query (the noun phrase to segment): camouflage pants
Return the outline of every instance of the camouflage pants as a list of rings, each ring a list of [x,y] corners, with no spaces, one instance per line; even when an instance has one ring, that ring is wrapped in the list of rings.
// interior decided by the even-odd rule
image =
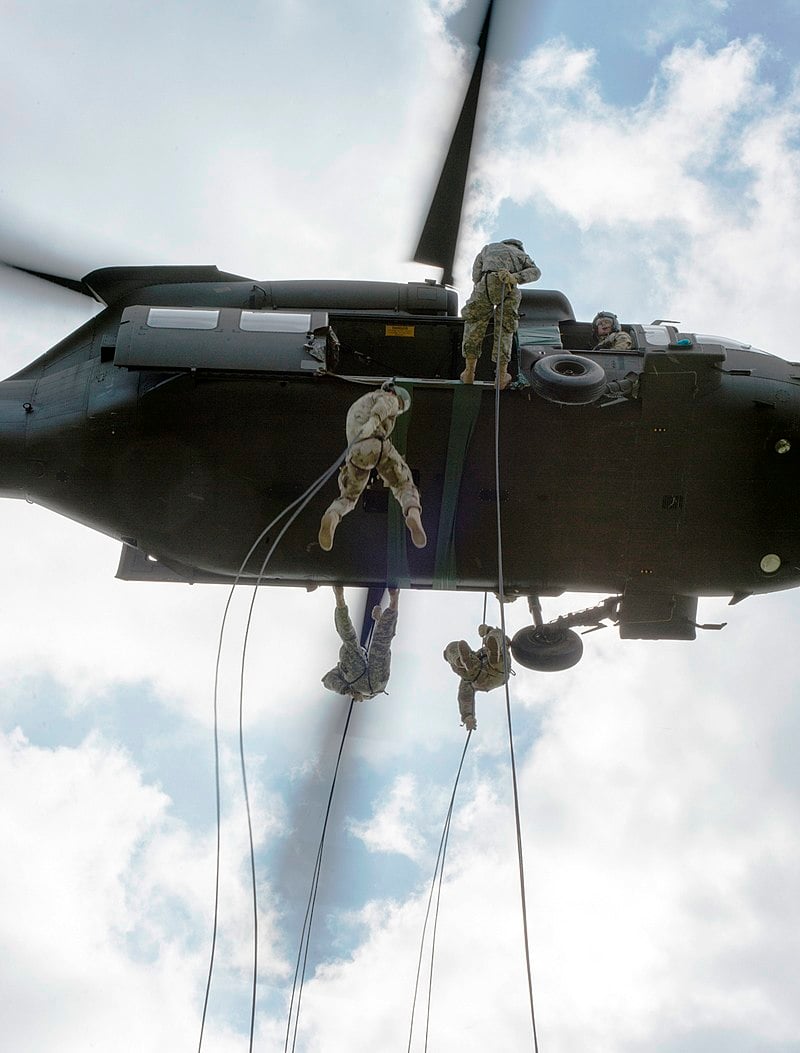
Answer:
[[[475,730],[477,724],[475,714],[475,691],[490,691],[506,683],[508,676],[503,667],[495,667],[488,662],[485,647],[476,652],[469,647],[465,669],[460,660],[459,645],[460,641],[453,641],[446,646],[443,656],[460,680],[457,697],[462,724],[469,730]],[[492,634],[497,638],[499,646],[502,647],[502,633],[498,630],[491,630]]]
[[[489,322],[495,317],[498,325],[500,318],[500,304],[503,287],[496,275],[489,274],[476,284],[470,297],[464,305],[461,312],[465,322],[462,346],[463,358],[479,358]],[[506,289],[502,305],[502,331],[500,335],[499,357],[501,363],[506,369],[510,360],[513,336],[518,329],[521,294],[517,288]],[[498,362],[497,332],[495,332],[492,349],[492,360]]]
[[[360,646],[347,609],[337,607],[335,611],[335,624],[342,640],[338,664],[321,679],[325,687],[340,694],[356,694],[366,700],[384,691],[390,677],[391,653],[390,649],[397,625],[397,611],[387,607],[376,622],[367,655]]]
[[[404,515],[412,508],[421,508],[419,492],[413,481],[410,469],[389,439],[370,438],[358,441],[353,445],[339,474],[339,484],[340,496],[330,504],[328,511],[335,511],[341,518],[349,513],[355,506],[368,481],[370,472],[374,468],[399,504]]]

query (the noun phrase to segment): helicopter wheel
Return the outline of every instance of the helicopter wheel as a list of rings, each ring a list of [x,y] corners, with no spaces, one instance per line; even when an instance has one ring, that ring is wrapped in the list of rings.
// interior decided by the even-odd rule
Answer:
[[[594,403],[605,391],[607,384],[605,372],[602,366],[590,359],[583,356],[570,354],[545,355],[536,361],[531,374],[532,387],[537,394],[548,401],[562,404],[583,405]]]
[[[511,650],[514,658],[521,666],[538,671],[563,671],[577,664],[583,653],[583,645],[581,637],[573,630],[553,625],[545,625],[540,627],[526,626],[516,633],[511,642]]]

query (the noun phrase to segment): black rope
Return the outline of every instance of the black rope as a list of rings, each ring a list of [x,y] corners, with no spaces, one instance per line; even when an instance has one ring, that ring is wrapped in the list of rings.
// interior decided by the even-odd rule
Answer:
[[[258,909],[255,864],[255,854],[247,782],[243,735],[243,718],[244,676],[249,635],[258,587],[262,580],[268,563],[287,530],[313,497],[338,467],[340,459],[309,488],[307,498],[301,502],[280,530],[262,562],[251,599],[244,634],[240,669],[239,724],[240,763],[247,816],[252,885],[254,946],[253,955],[253,977],[250,1032],[250,1053],[253,1047],[257,989],[258,931]]]
[[[284,1053],[288,1051],[289,1036],[292,1026],[292,1015],[294,1010],[294,1026],[291,1049],[295,1051],[299,1021],[300,1008],[308,958],[312,925],[320,878],[325,839],[341,760],[353,710],[354,700],[351,696],[347,715],[338,752],[321,832],[301,934],[290,1000],[284,1049]],[[372,621],[365,643],[369,647],[376,624]],[[295,1009],[295,995],[297,995],[297,1004]]]
[[[427,1053],[428,1046],[433,979],[435,959],[435,950],[441,894],[450,829],[455,796],[462,768],[472,732],[470,729],[467,735],[446,819],[438,884],[431,944],[431,966],[429,974],[428,994],[426,1012],[426,1023],[424,1051]]]
[[[520,890],[528,989],[534,1049],[538,1053],[538,1042],[535,1016],[526,901],[523,851],[517,780],[508,678],[505,679],[505,693],[513,792]],[[504,667],[506,671],[510,669],[504,611],[505,603],[500,488],[499,425],[500,397],[500,343],[502,334],[503,311],[505,295],[505,286],[503,286],[500,305],[495,386],[495,478],[498,574],[501,627],[503,645]]]
[[[292,1025],[292,1014],[294,1009],[294,1030],[292,1036],[291,1051],[295,1050],[299,1020],[300,1008],[308,958],[311,931],[319,884],[325,840],[339,768],[354,706],[353,698],[351,697],[346,719],[342,734],[325,813],[302,929],[290,1001],[284,1050],[288,1051],[289,1036]],[[295,994],[297,995],[297,1004],[294,1008]]]
[[[458,768],[440,841],[434,869],[421,938],[412,1005],[408,1045],[408,1051],[410,1052],[413,1035],[414,1018],[424,950],[424,944],[434,891],[439,873],[439,880],[431,948],[431,965],[429,978],[425,1046],[427,1050],[433,968],[435,949],[435,940],[444,864],[455,797],[472,731],[468,732]]]
[[[259,584],[268,562],[289,526],[318,491],[331,478],[347,455],[349,446],[325,472],[266,526],[253,543],[238,570],[228,595],[220,625],[215,668],[213,707],[216,809],[216,852],[214,912],[209,966],[202,1013],[198,1052],[201,1053],[214,967],[218,928],[220,871],[221,811],[218,705],[219,699],[219,676],[224,633],[233,596],[246,565],[260,543],[273,527],[292,510],[297,509],[281,530],[262,564],[256,584]],[[257,900],[251,814],[247,787],[242,728],[242,707],[240,694],[239,732],[240,758],[248,823],[255,926],[253,995],[252,995],[249,1051],[253,1049],[257,977]],[[252,602],[248,619],[248,631],[252,612]],[[248,641],[246,633],[244,648]]]

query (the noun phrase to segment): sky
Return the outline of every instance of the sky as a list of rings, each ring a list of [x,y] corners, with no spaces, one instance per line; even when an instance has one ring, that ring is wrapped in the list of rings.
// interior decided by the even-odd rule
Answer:
[[[205,263],[257,279],[324,278],[420,280],[438,273],[408,261],[467,75],[481,9],[457,0],[273,0],[272,4],[4,2],[0,55],[0,259],[76,277],[104,265]],[[730,624],[691,643],[620,641],[612,628],[586,637],[582,663],[558,676],[519,670],[511,685],[539,1048],[550,1053],[796,1053],[800,1048],[796,977],[800,961],[800,790],[796,596],[786,592],[727,607],[726,597],[701,600],[700,620]],[[118,543],[28,503],[2,504],[0,663],[0,1008],[6,1045],[21,1052],[196,1049],[211,942],[215,849],[213,675],[226,589],[117,582]],[[498,0],[484,105],[456,271],[463,298],[472,258],[486,240],[519,236],[542,270],[541,288],[563,289],[581,319],[611,308],[627,323],[677,318],[685,330],[725,334],[792,360],[800,269],[800,3],[796,0],[665,0],[661,3]],[[298,1051],[406,1049],[419,943],[434,860],[465,734],[458,721],[455,678],[439,655],[448,639],[476,639],[482,596],[403,593],[388,696],[355,708],[329,833],[298,1033]],[[260,906],[256,1049],[281,1049],[300,926],[346,704],[318,683],[338,654],[330,591],[262,590],[257,598],[245,679],[244,726]],[[500,692],[482,697],[456,800],[439,918],[430,1023],[431,1049],[531,1049],[504,703]],[[213,1053],[247,1050],[253,940],[245,818],[236,741],[239,657],[249,591],[239,590],[225,642],[220,698],[222,858],[218,949],[203,1050]],[[0,267],[0,359],[8,377],[90,316],[91,301]],[[544,602],[547,617],[588,605],[594,597],[569,595]],[[528,621],[521,601],[506,610],[512,632]]]

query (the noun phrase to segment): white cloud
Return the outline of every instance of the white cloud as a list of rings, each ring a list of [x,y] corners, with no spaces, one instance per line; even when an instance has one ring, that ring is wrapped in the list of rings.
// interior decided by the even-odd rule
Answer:
[[[417,829],[421,819],[420,792],[412,775],[401,775],[396,779],[383,800],[377,802],[371,820],[363,822],[350,821],[348,829],[365,844],[370,851],[386,852],[402,854],[415,861],[420,859],[423,848],[423,841]]]
[[[10,685],[28,676],[33,668],[54,676],[74,690],[73,706],[85,705],[118,683],[149,683],[169,704],[208,724],[211,718],[216,648],[228,587],[120,582],[114,578],[119,552],[118,543],[21,501],[3,506],[7,536],[2,557],[7,590],[17,596],[13,606],[5,605],[0,615],[0,627],[11,653],[0,678]],[[310,596],[301,590],[285,589],[277,596],[261,591],[256,604],[247,663],[245,720],[250,721],[269,710],[279,722],[289,717],[280,699],[290,687],[298,690],[298,710],[320,697],[325,650],[320,649],[319,667],[304,661],[308,638],[331,639],[330,662],[335,661],[337,648],[332,628],[332,602],[326,589]],[[223,728],[235,727],[238,711],[239,680],[244,624],[253,590],[241,589],[235,598],[226,633],[222,670],[220,711]]]
[[[540,1038],[553,1051],[586,1048],[632,1053],[709,1034],[706,1053],[722,1048],[731,1023],[760,1050],[800,1040],[796,1001],[798,854],[793,649],[797,626],[792,597],[767,597],[733,609],[729,630],[691,645],[621,643],[611,631],[587,638],[587,656],[578,668],[553,679],[522,673],[511,683],[520,773]],[[42,39],[42,7],[5,38],[4,139],[18,150],[4,172],[4,213],[34,224],[42,242],[91,266],[119,262],[207,262],[258,275],[399,277],[397,259],[417,220],[413,203],[457,101],[469,54],[442,36],[441,6],[357,7],[344,19],[333,7],[294,2],[281,12],[255,10],[244,33],[236,9],[197,13],[200,36],[187,33],[175,9],[127,22],[86,4]],[[797,98],[764,85],[765,44],[753,40],[677,48],[655,74],[652,91],[635,106],[613,105],[593,53],[561,41],[532,53],[501,98],[506,116],[478,171],[483,195],[470,206],[475,242],[489,238],[501,202],[541,208],[567,225],[577,295],[590,304],[613,290],[629,309],[643,305],[778,349],[797,286]],[[213,842],[176,821],[164,792],[145,782],[128,755],[95,736],[75,749],[37,749],[18,734],[2,742],[3,842],[12,865],[4,873],[4,989],[10,993],[5,1033],[18,1049],[160,1048],[196,1041],[213,892]],[[225,590],[115,583],[117,544],[20,502],[3,506],[3,685],[9,692],[27,677],[50,674],[68,694],[70,711],[92,713],[119,684],[145,684],[188,723],[209,726],[214,650]],[[440,922],[433,1023],[440,1049],[522,1048],[528,1032],[502,692],[478,698],[479,733],[472,740],[454,822]],[[432,859],[460,749],[455,677],[439,657],[447,637],[474,639],[482,596],[403,595],[390,696],[357,710],[347,763],[403,772],[355,831],[375,853]],[[286,758],[313,773],[323,713],[341,717],[340,700],[324,697],[318,678],[337,658],[330,593],[285,590],[260,597],[248,665],[246,727],[258,744],[251,783],[261,851],[293,825],[258,778]],[[392,901],[374,900],[360,912],[364,941],[320,967],[304,998],[308,1048],[376,1049],[407,1024],[427,887]],[[247,1000],[250,928],[243,818],[235,758],[223,755],[227,859],[212,1051],[242,1048],[239,1006]],[[58,290],[32,307],[18,301],[33,280],[3,275],[12,290],[0,313],[0,350],[10,372],[69,330],[80,311]],[[287,974],[269,872],[262,876],[263,985],[278,991]],[[227,735],[235,725],[244,593],[226,651],[222,722]],[[261,1012],[258,1037],[279,1049],[283,1023]],[[364,41],[387,16],[390,33],[382,47],[368,50]],[[528,618],[518,603],[508,614],[515,628]],[[547,601],[548,614],[583,603]],[[475,250],[467,232],[461,270]]]
[[[589,663],[551,706],[542,737],[521,766],[520,779],[534,975],[541,1041],[557,1051],[591,1043],[593,1048],[627,1052],[668,1044],[680,1034],[706,1031],[710,1049],[722,1049],[730,1026],[765,1050],[798,1040],[800,1019],[790,985],[771,978],[790,974],[799,949],[790,894],[800,874],[800,856],[793,835],[800,813],[798,794],[787,795],[771,764],[771,749],[782,733],[786,694],[775,684],[775,701],[754,711],[749,684],[739,693],[723,681],[715,692],[701,669],[710,656],[662,644],[660,654],[626,653],[621,677],[608,667],[601,679]],[[440,914],[433,1002],[435,1041],[443,1049],[480,1050],[500,1041],[504,1048],[523,1047],[529,1035],[513,827],[506,774],[464,789],[457,802]],[[324,1033],[326,1049],[369,1050],[384,1034],[407,1028],[427,887],[403,903],[372,903],[360,916],[368,934],[349,958],[327,963],[308,986],[303,1016],[311,1049]],[[766,645],[771,631],[766,618],[741,633],[755,650]],[[768,907],[765,890],[777,891],[781,902]],[[358,991],[358,1021],[353,1018],[354,991]]]
[[[729,10],[730,4],[728,0],[674,0],[670,5],[663,5],[654,11],[641,43],[645,52],[654,53],[679,37],[698,32],[702,28],[706,35],[721,36],[722,32],[718,24],[719,15]]]
[[[125,756],[93,737],[79,749],[40,750],[30,746],[20,733],[1,739],[3,798],[15,806],[3,812],[3,844],[8,865],[3,871],[4,1005],[4,1028],[8,1042],[18,1049],[84,1049],[92,1043],[119,1048],[155,1049],[164,1029],[189,1035],[194,1031],[193,1005],[200,961],[170,931],[171,925],[157,930],[149,961],[137,960],[128,951],[125,938],[143,921],[153,928],[153,919],[133,908],[130,896],[138,880],[137,853],[164,826],[167,799],[153,788],[143,785]],[[158,985],[168,983],[175,997],[165,1001]],[[169,883],[168,867],[159,877]]]
[[[252,7],[243,23],[238,10],[204,10],[188,28],[179,7],[110,16],[91,1],[80,5],[88,17],[64,16],[35,4],[18,11],[3,51],[5,80],[16,103],[4,108],[1,132],[17,148],[16,163],[5,170],[6,225],[19,241],[38,236],[45,257],[61,250],[91,265],[206,262],[256,277],[395,277],[412,248],[430,178],[429,161],[447,135],[467,70],[465,52],[443,36],[443,19],[454,5],[435,9],[419,0],[378,10],[363,1],[351,4],[346,18],[318,3],[305,3],[277,14],[269,5]],[[46,16],[53,33],[43,38],[39,27]],[[419,276],[420,268],[407,266],[408,277]]]
[[[495,107],[502,117],[476,171],[479,194],[472,203],[472,233],[463,242],[478,244],[504,200],[550,210],[574,226],[573,280],[582,302],[608,301],[610,292],[638,321],[649,307],[700,331],[728,332],[780,353],[784,335],[779,319],[787,310],[800,277],[800,262],[792,248],[800,238],[800,154],[797,147],[798,105],[796,90],[781,94],[761,77],[768,52],[762,40],[754,38],[711,49],[702,42],[672,50],[656,73],[650,93],[637,106],[607,103],[592,52],[577,50],[561,39],[535,50],[496,98]],[[531,244],[535,255],[547,274],[546,248]]]
[[[0,882],[5,909],[2,917],[4,1025],[6,1040],[19,1050],[110,1048],[125,1050],[161,1050],[167,1042],[196,1043],[210,948],[214,865],[214,836],[193,834],[170,815],[170,802],[163,792],[145,783],[127,755],[93,734],[77,748],[37,749],[17,730],[0,738],[0,793],[15,806],[4,810],[0,824],[6,862]],[[225,992],[246,990],[252,968],[252,913],[241,806],[223,816],[220,927],[209,1029],[216,1051],[234,1048],[235,1033],[218,1016],[217,1003]],[[288,966],[281,957],[268,885],[261,885],[260,974],[263,981],[285,980]],[[258,785],[250,788],[262,821],[256,829],[257,845],[273,830],[259,803]]]

